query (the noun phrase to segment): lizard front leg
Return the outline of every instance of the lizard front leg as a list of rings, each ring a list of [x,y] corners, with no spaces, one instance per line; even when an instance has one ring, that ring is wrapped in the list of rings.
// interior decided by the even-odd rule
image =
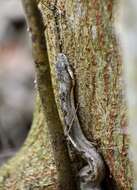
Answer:
[[[76,111],[74,100],[74,93],[75,81],[73,71],[71,66],[68,61],[67,57],[62,53],[58,53],[57,60],[56,69],[58,77],[59,85],[59,89],[61,104],[62,111],[64,115],[65,128],[64,132],[68,141],[69,141],[77,152],[78,152],[82,159],[86,161],[87,165],[82,168],[77,175],[79,176],[79,184],[80,190],[101,190],[101,186],[100,185],[104,177],[105,169],[103,161],[100,155],[92,143],[88,141],[84,135],[80,125]]]

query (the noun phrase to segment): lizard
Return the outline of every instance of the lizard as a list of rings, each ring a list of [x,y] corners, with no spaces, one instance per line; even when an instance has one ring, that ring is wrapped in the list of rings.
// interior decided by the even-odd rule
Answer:
[[[74,97],[75,80],[74,73],[73,69],[68,60],[66,55],[62,53],[58,53],[57,57],[56,68],[57,75],[59,83],[59,94],[61,103],[61,107],[64,117],[65,128],[64,129],[64,133],[66,137],[68,142],[71,143],[74,148],[85,161],[86,161],[87,165],[82,168],[78,173],[79,181],[79,186],[80,190],[102,190],[101,185],[102,180],[104,179],[105,171],[104,163],[101,156],[97,151],[97,150],[93,144],[86,138],[82,131],[75,106]]]

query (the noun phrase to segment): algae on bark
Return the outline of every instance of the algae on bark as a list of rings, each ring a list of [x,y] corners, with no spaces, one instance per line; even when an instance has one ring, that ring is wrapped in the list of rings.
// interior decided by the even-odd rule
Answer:
[[[123,86],[121,58],[118,49],[113,27],[114,18],[113,15],[113,9],[115,4],[115,0],[89,0],[85,1],[79,0],[71,0],[67,1],[63,0],[41,0],[39,6],[44,18],[45,28],[45,34],[47,41],[48,54],[54,91],[58,108],[60,110],[60,104],[59,102],[57,78],[55,71],[55,66],[57,54],[61,51],[66,54],[75,71],[76,84],[75,95],[76,104],[78,104],[78,108],[77,112],[84,132],[88,139],[95,142],[105,161],[108,169],[108,171],[105,182],[111,185],[106,187],[106,189],[132,189],[132,172],[127,153],[128,151],[128,136],[122,132],[127,128],[127,110],[122,90]],[[22,151],[26,154],[22,161],[15,158],[9,162],[10,166],[10,171],[8,165],[4,166],[5,174],[1,173],[0,184],[7,185],[11,182],[18,181],[14,185],[15,189],[19,189],[20,185],[24,179],[26,184],[27,179],[26,175],[29,174],[29,167],[33,171],[35,167],[32,163],[33,147],[34,145],[39,147],[38,151],[34,148],[36,163],[39,163],[40,156],[42,159],[42,163],[46,168],[46,160],[42,157],[46,157],[47,151],[42,149],[43,145],[43,141],[46,141],[46,133],[42,133],[45,127],[38,122],[36,138],[38,136],[39,141],[34,142],[35,135],[32,135],[32,146],[29,145],[29,139],[31,135],[31,131]],[[34,175],[33,176],[33,184],[37,184],[37,178],[39,183],[47,178],[52,182],[55,182],[51,189],[57,189],[56,182],[56,172],[53,168],[54,177],[50,179],[48,175],[44,175],[40,172],[41,179]],[[19,166],[26,164],[26,174],[24,174],[23,167],[19,170]],[[14,176],[12,171],[15,171],[19,174]],[[63,120],[61,111],[59,111],[61,119]],[[31,154],[30,158],[28,155],[30,149]],[[21,151],[17,156],[23,155]],[[47,171],[51,172],[49,165]],[[46,76],[42,74],[44,81]],[[28,167],[25,158],[28,159]],[[39,114],[34,117],[38,118]],[[43,139],[42,143],[38,142]],[[46,154],[42,154],[44,150]],[[13,165],[14,161],[17,163]],[[36,121],[34,120],[34,126]]]
[[[68,58],[74,69],[76,81],[75,98],[77,106],[78,103],[78,114],[81,124],[86,135],[90,140],[95,142],[105,161],[109,169],[107,180],[115,184],[114,189],[132,189],[132,172],[131,165],[128,158],[128,136],[124,132],[127,127],[127,108],[125,103],[125,99],[123,91],[124,86],[122,75],[122,66],[121,57],[119,53],[119,49],[117,44],[113,26],[114,24],[114,16],[113,12],[116,1],[108,0],[89,0],[85,1],[79,0],[72,0],[68,1],[62,0],[55,1],[41,0],[40,8],[43,14],[46,28],[45,33],[47,38],[48,48],[48,52],[52,74],[52,79],[59,108],[60,107],[59,102],[55,69],[56,58],[61,46],[62,51]],[[55,10],[50,8],[55,6]],[[58,41],[60,42],[60,46],[58,46]]]
[[[50,141],[49,140],[49,134],[46,125],[47,125],[45,121],[43,112],[39,96],[37,96],[36,105],[36,109],[34,114],[34,118],[31,130],[24,145],[20,151],[21,152],[18,152],[16,156],[9,160],[8,163],[3,166],[0,171],[0,190],[5,190],[9,189],[14,190],[40,189],[40,190],[44,189],[44,188],[48,190],[56,188],[55,187],[55,182],[57,182],[57,178],[55,165]]]

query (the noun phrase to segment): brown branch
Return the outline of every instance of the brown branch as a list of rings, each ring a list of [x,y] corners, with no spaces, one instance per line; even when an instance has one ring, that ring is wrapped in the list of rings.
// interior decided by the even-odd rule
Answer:
[[[74,179],[72,173],[70,161],[67,148],[66,143],[63,132],[63,130],[59,116],[57,108],[55,101],[51,79],[50,68],[47,49],[46,44],[46,42],[44,34],[44,26],[41,14],[37,6],[36,0],[22,0],[26,14],[29,27],[32,34],[32,39],[33,53],[36,70],[37,78],[38,89],[40,94],[41,101],[43,106],[44,113],[49,131],[53,149],[54,156],[58,173],[59,185],[59,189],[64,190],[76,190]]]

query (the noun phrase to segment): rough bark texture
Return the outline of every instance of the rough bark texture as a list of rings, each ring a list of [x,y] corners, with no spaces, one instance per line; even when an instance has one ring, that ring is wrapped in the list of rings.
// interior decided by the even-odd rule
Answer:
[[[65,139],[61,122],[59,116],[56,104],[52,86],[50,68],[48,54],[47,49],[47,45],[46,40],[44,34],[44,25],[42,17],[40,12],[37,6],[36,0],[23,0],[24,9],[25,11],[29,27],[31,32],[32,37],[32,47],[34,60],[36,71],[36,75],[37,85],[39,92],[40,98],[42,103],[44,114],[49,132],[50,136],[50,140],[52,145],[54,157],[56,165],[58,175],[59,187],[60,190],[66,189],[67,190],[73,190],[75,189],[74,178],[72,174],[71,166]]]
[[[55,164],[53,158],[53,154],[51,149],[51,145],[49,141],[49,134],[47,130],[46,124],[39,96],[37,98],[36,105],[36,109],[34,115],[34,119],[33,123],[32,128],[24,145],[20,152],[12,159],[5,165],[1,168],[0,173],[0,190],[8,190],[6,189],[17,190],[37,189],[44,190],[42,189],[51,190],[56,189],[54,185],[58,183],[57,182]]]
[[[128,139],[125,132],[127,127],[126,114],[126,108],[122,89],[124,85],[122,77],[122,68],[121,59],[119,54],[114,32],[113,25],[114,20],[113,11],[115,5],[115,1],[107,0],[97,1],[99,0],[85,1],[76,0],[70,1],[62,1],[64,0],[53,1],[43,0],[41,3],[41,9],[45,19],[47,42],[48,40],[48,50],[55,90],[57,89],[55,70],[56,57],[57,53],[61,51],[68,56],[70,63],[72,64],[75,71],[76,83],[76,90],[75,92],[76,102],[79,106],[78,111],[79,118],[84,131],[88,138],[96,142],[105,160],[110,172],[107,177],[109,181],[113,183],[114,189],[131,189],[132,185],[132,176],[131,167],[128,158]]]
[[[122,88],[123,84],[121,74],[122,72],[121,61],[113,29],[113,14],[114,1],[110,0],[89,0],[85,1],[77,0],[71,0],[67,1],[63,0],[41,0],[39,5],[44,17],[45,28],[45,32],[48,44],[48,54],[50,63],[52,80],[58,108],[60,108],[58,94],[58,90],[57,77],[55,71],[56,56],[60,52],[66,54],[75,71],[76,83],[75,95],[76,105],[78,102],[78,115],[84,132],[90,140],[95,142],[105,161],[107,166],[106,180],[105,184],[111,185],[104,189],[132,189],[132,174],[130,165],[127,154],[128,146],[128,139],[125,133],[127,124],[126,123],[126,108],[123,96]],[[1,176],[0,181],[1,189],[29,189],[48,189],[48,184],[50,189],[57,189],[56,184],[56,177],[55,166],[50,155],[51,150],[45,148],[49,146],[47,140],[47,133],[43,123],[44,121],[38,106],[34,121],[33,126],[25,145],[21,152],[14,158],[10,161],[8,165],[4,167],[0,174]],[[48,172],[51,174],[53,171],[53,176],[49,175]],[[62,115],[60,110],[60,116]]]

